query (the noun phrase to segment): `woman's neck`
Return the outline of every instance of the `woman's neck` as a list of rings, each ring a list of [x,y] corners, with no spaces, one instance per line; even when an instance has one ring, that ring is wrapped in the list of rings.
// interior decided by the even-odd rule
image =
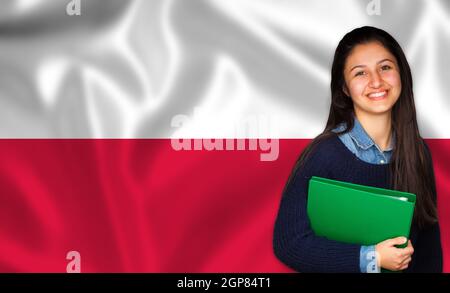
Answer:
[[[367,133],[374,141],[380,149],[384,151],[389,148],[391,141],[391,133],[392,129],[391,120],[391,111],[384,114],[376,115],[360,114],[356,113],[356,117]]]

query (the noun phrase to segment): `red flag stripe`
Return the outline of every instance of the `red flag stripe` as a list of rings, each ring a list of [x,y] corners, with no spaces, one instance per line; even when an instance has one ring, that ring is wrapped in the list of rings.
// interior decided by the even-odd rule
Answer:
[[[265,162],[260,160],[261,151],[174,151],[169,139],[133,139],[129,140],[61,139],[18,140],[2,139],[0,143],[2,162],[0,168],[0,272],[65,272],[67,263],[66,254],[73,250],[81,253],[81,272],[283,272],[291,271],[277,260],[272,251],[272,233],[282,189],[297,157],[310,140],[294,139],[280,139],[278,160]],[[450,169],[449,140],[428,139],[433,155],[437,184],[445,271],[450,273],[450,206],[449,187]]]

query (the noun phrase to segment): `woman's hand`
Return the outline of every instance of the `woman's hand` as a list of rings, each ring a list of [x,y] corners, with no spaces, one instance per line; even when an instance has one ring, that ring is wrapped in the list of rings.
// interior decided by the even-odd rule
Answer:
[[[414,251],[412,246],[411,241],[408,241],[408,246],[404,248],[396,248],[395,245],[401,245],[405,243],[406,239],[405,237],[396,237],[398,238],[389,239],[379,243],[375,247],[377,255],[378,266],[387,270],[396,271],[405,270],[408,266],[411,260],[411,257]]]

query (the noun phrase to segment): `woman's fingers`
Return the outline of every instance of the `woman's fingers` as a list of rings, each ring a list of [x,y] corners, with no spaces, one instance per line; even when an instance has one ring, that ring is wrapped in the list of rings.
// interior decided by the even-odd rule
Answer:
[[[415,253],[414,252],[414,249],[412,245],[411,240],[408,241],[408,246],[406,246],[412,250],[411,254]]]
[[[403,249],[402,248],[402,253],[405,257],[408,256],[412,255],[414,253],[414,249],[411,243],[411,241],[408,241],[408,246]]]
[[[406,259],[401,263],[399,271],[400,270],[404,270],[408,268],[410,263],[412,259],[411,257],[406,257],[408,258],[404,258]]]
[[[406,265],[410,263],[412,259],[410,255],[409,257],[407,257],[403,260],[401,264],[404,265]]]
[[[406,270],[408,268],[409,264],[403,266],[399,269],[402,270]]]

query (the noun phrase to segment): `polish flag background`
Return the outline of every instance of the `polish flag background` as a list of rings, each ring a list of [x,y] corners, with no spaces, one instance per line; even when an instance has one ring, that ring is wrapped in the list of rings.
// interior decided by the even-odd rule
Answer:
[[[361,25],[372,25],[388,30],[402,44],[413,70],[416,103],[421,133],[431,148],[437,183],[439,216],[444,257],[444,271],[450,272],[450,82],[450,59],[445,57],[450,50],[450,6],[447,0],[416,1],[254,0],[140,0],[80,1],[80,15],[66,15],[66,6],[70,1],[5,1],[0,13],[0,272],[66,272],[72,251],[80,253],[81,272],[291,272],[274,257],[272,249],[273,225],[284,185],[299,154],[310,141],[323,130],[329,110],[330,67],[335,47],[345,33]]]

